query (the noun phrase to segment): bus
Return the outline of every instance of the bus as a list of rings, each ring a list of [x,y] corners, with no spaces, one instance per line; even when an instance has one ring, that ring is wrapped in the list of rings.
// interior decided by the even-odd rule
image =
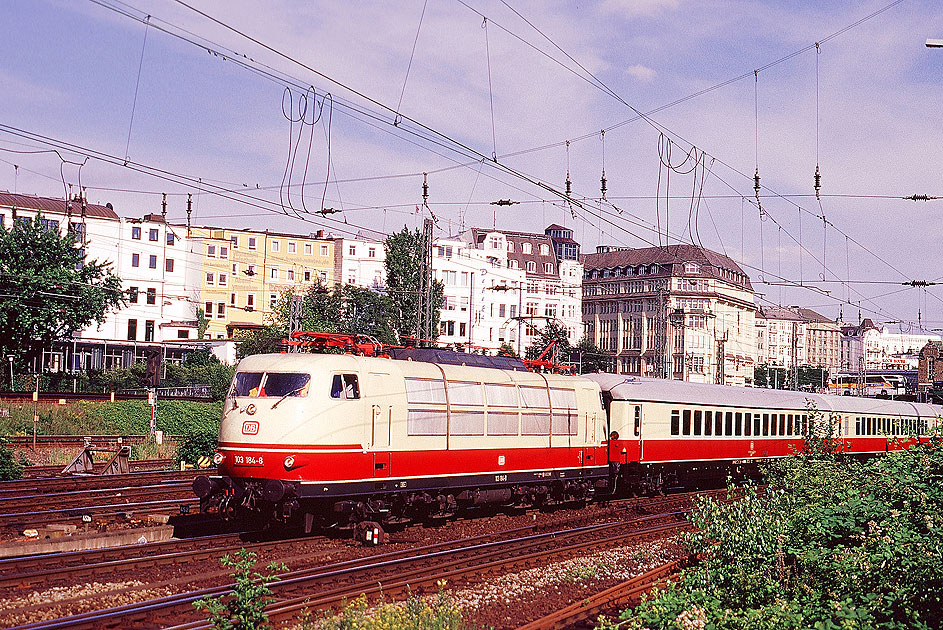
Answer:
[[[856,373],[845,373],[832,376],[829,380],[829,393],[839,395],[856,395],[872,397],[880,395],[886,395],[892,397],[907,394],[907,379],[901,374],[887,374],[868,372],[862,376]]]

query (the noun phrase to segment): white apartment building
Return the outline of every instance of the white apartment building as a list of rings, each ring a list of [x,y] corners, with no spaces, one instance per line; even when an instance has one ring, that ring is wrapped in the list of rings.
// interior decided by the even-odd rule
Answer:
[[[841,328],[843,334],[841,342],[841,362],[840,369],[844,371],[901,369],[914,370],[918,368],[920,350],[930,341],[940,342],[943,338],[939,335],[923,332],[893,332],[885,325],[879,328],[870,318],[864,318],[858,326],[845,326]]]
[[[477,250],[494,269],[505,268],[511,271],[524,273],[523,288],[517,289],[517,335],[515,350],[522,354],[548,322],[556,322],[567,329],[571,343],[576,344],[583,336],[581,313],[581,291],[582,265],[579,260],[561,258],[556,254],[554,241],[548,233],[539,234],[480,228],[472,228],[459,237],[468,249]],[[508,314],[514,298],[504,301]]]
[[[385,242],[372,240],[344,238],[335,238],[334,254],[335,282],[341,284],[350,284],[355,286],[377,290],[385,286]]]
[[[760,308],[756,319],[758,363],[781,367],[788,367],[804,365],[824,368],[833,373],[841,368],[841,329],[839,324],[812,310],[795,306],[789,307],[764,306]]]
[[[614,369],[621,373],[733,385],[752,385],[756,360],[756,337],[754,294],[749,278],[732,259],[717,253],[690,244],[634,249],[598,248],[596,254],[583,255],[583,318],[588,336],[603,350],[613,354]]]
[[[434,242],[432,264],[434,275],[444,286],[443,306],[440,311],[438,342],[460,344],[472,351],[484,350],[494,354],[504,343],[510,344],[520,354],[525,347],[521,341],[523,321],[520,317],[526,274],[523,270],[506,267],[497,257],[488,255],[485,251],[471,248],[460,239],[439,239]]]
[[[40,212],[50,229],[72,231],[85,250],[86,259],[111,263],[111,272],[121,278],[127,307],[108,312],[102,324],[93,324],[73,334],[71,341],[58,342],[43,351],[43,367],[52,371],[65,370],[107,369],[125,366],[145,359],[149,347],[156,347],[162,342],[196,338],[195,307],[188,297],[186,288],[200,268],[189,256],[184,232],[168,228],[161,215],[150,214],[141,219],[119,218],[111,205],[92,204],[78,195],[70,200],[0,192],[0,223],[7,225],[18,218],[33,218]]]

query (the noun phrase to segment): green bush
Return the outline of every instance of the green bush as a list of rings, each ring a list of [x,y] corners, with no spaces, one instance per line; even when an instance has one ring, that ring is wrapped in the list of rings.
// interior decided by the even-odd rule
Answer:
[[[769,487],[765,494],[748,487],[742,500],[727,503],[713,499],[700,499],[690,519],[698,531],[685,539],[690,551],[701,554],[702,561],[634,610],[625,612],[618,624],[605,623],[600,627],[753,629],[804,628],[838,629],[843,628],[921,629],[940,628],[943,608],[943,441],[936,439],[863,462],[840,457],[828,435],[809,440],[809,447],[771,466],[766,474]]]
[[[269,584],[279,580],[276,571],[287,571],[287,566],[274,562],[267,566],[267,574],[252,571],[258,555],[254,552],[249,552],[243,548],[233,557],[225,554],[221,559],[221,564],[235,569],[231,576],[235,581],[232,591],[228,596],[205,597],[192,603],[199,610],[206,610],[210,615],[210,623],[219,630],[256,630],[270,626],[264,608],[274,600]]]
[[[182,461],[191,464],[195,464],[201,456],[212,456],[218,445],[218,424],[214,427],[207,427],[186,434],[178,448],[176,461],[178,466]]]
[[[0,480],[10,480],[22,478],[23,467],[15,458],[12,449],[8,448],[6,440],[0,435]]]
[[[366,597],[362,595],[349,604],[337,616],[324,616],[317,624],[307,624],[322,630],[346,630],[355,628],[361,630],[460,630],[465,627],[460,610],[445,591],[440,589],[445,584],[440,584],[440,588],[435,598],[428,599],[412,595],[402,603],[381,601],[377,606],[370,606]]]

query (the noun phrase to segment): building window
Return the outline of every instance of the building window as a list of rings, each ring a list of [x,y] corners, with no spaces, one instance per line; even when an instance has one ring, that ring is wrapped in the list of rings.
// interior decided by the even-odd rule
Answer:
[[[553,264],[551,263],[544,263],[544,272],[548,274],[552,274],[553,272]]]
[[[236,307],[237,305],[237,293],[231,293],[230,300],[230,307]]]
[[[527,261],[526,265],[528,266],[526,268],[527,272],[536,272],[536,263],[533,261]]]
[[[356,255],[356,246],[354,245],[350,245],[348,251],[349,255],[354,256]]]
[[[375,258],[376,256],[376,248],[371,246],[368,250],[368,257],[371,258]]]
[[[128,291],[129,297],[129,303],[134,303],[135,305],[138,301],[138,295],[139,291],[138,287],[131,286]]]
[[[238,246],[239,241],[238,236],[234,235],[230,237],[230,247],[234,250],[238,249],[239,244]]]
[[[510,252],[514,252],[515,250],[514,242],[510,241],[507,241],[507,251]]]
[[[278,294],[272,293],[270,295],[270,309],[274,309],[276,307]]]
[[[251,276],[249,277],[256,275],[255,266],[254,264],[249,264],[246,271],[246,275]]]
[[[225,318],[225,310],[226,306],[224,302],[218,302],[216,306],[217,306],[217,319],[221,319]]]
[[[141,228],[139,227],[132,227],[131,230],[131,235],[132,239],[136,240],[140,240],[141,238]]]
[[[328,256],[329,252],[329,249],[327,245],[321,245],[320,248],[320,255],[323,256]]]
[[[189,337],[189,330],[177,330],[177,338],[180,339],[188,339]]]
[[[149,241],[156,242],[159,240],[159,231],[156,229],[150,229],[149,232]]]
[[[256,237],[248,237],[248,247],[250,250],[254,250],[257,248],[256,245]]]
[[[246,295],[246,311],[250,311],[254,310],[254,305],[255,307],[254,300],[255,296],[253,292]]]
[[[271,251],[276,253],[280,251],[280,241],[276,240],[271,241]]]
[[[216,245],[212,244],[207,244],[207,257],[216,257]]]
[[[166,259],[165,262],[165,270],[168,272],[173,272],[174,270],[174,259]]]
[[[525,254],[531,254],[532,252],[532,244],[528,242],[524,242],[523,244],[522,242],[522,252]]]
[[[209,286],[213,286],[215,283],[215,274],[212,272],[207,272],[206,275],[206,284]]]
[[[224,287],[228,285],[228,278],[227,274],[223,273],[219,273],[218,276],[218,286]]]
[[[156,305],[156,288],[148,288],[146,291],[146,303],[149,305]]]
[[[170,232],[166,232],[166,244],[171,246],[175,244],[175,237],[174,233]]]
[[[304,254],[307,255],[311,255],[313,250],[312,249],[312,244],[308,243],[304,243]]]
[[[209,301],[205,302],[204,316],[208,318],[212,317],[213,311],[213,302]]]
[[[275,280],[277,280],[279,275],[278,270],[279,269],[274,267],[270,269],[270,279]]]
[[[294,281],[295,277],[294,270],[290,269],[286,271],[288,281]]]
[[[549,255],[549,249],[547,245],[542,243],[539,247],[539,251],[541,255],[545,255],[543,256]]]
[[[311,280],[311,272],[310,270],[306,270],[305,269],[303,279],[304,277],[304,282],[310,282]]]
[[[296,253],[296,243],[292,241],[288,241],[288,253],[292,254]]]
[[[128,319],[128,327],[127,340],[136,340],[137,336],[137,319]]]
[[[236,277],[238,273],[238,263],[233,263],[232,266],[232,274]]]
[[[154,341],[154,320],[145,320],[145,332],[144,341],[149,342]]]
[[[150,255],[149,258],[148,267],[151,269],[156,269],[157,267],[157,256],[155,255]]]
[[[222,259],[228,259],[228,247],[226,246],[220,246],[219,251],[219,257]]]
[[[135,253],[133,255],[132,253],[131,263],[132,267],[139,267],[139,254]]]

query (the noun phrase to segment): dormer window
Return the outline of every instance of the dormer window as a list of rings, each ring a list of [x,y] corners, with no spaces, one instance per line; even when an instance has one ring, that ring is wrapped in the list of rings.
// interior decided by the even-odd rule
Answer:
[[[684,269],[685,273],[700,273],[700,267],[697,263],[689,262],[685,264]]]

